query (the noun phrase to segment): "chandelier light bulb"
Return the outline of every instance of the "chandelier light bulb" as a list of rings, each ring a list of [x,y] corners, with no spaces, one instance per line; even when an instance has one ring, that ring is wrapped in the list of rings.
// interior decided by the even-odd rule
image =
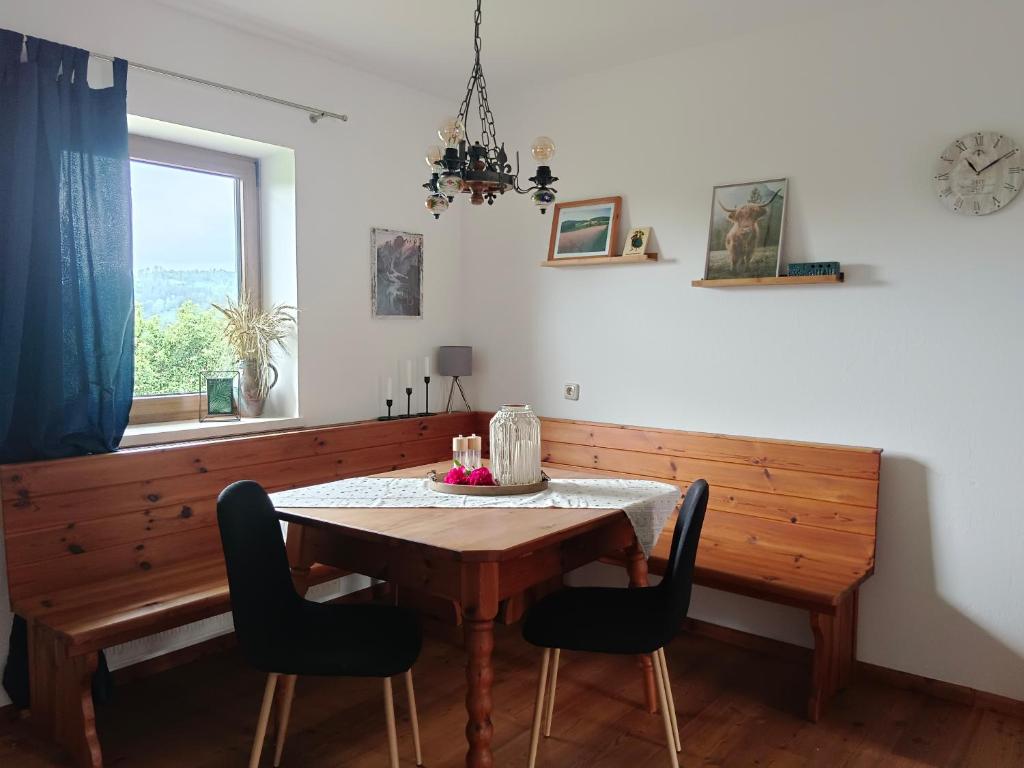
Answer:
[[[531,145],[531,152],[534,159],[541,165],[546,165],[555,154],[555,145],[552,139],[546,136],[538,136]]]
[[[443,157],[443,149],[438,145],[432,145],[427,148],[425,160],[428,166],[432,167],[439,164]]]
[[[425,206],[428,212],[438,219],[441,213],[445,212],[449,206],[448,200],[444,195],[438,194],[428,195],[425,202]]]
[[[462,122],[458,117],[455,117],[444,120],[438,130],[438,136],[443,141],[447,147],[456,147],[465,137],[465,127]]]

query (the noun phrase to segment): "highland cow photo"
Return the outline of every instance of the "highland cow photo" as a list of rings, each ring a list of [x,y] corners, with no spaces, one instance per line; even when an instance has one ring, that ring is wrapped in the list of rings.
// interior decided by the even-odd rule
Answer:
[[[787,188],[786,178],[765,181],[714,187],[713,196],[705,279],[717,279],[771,277],[778,275],[782,242]]]
[[[422,317],[423,235],[375,228],[371,232],[371,267],[372,283],[371,290],[372,312],[374,317],[396,316]]]

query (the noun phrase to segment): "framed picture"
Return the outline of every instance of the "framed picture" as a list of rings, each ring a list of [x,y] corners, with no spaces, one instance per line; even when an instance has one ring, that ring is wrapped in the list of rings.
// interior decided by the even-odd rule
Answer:
[[[371,234],[371,300],[373,317],[399,316],[404,317],[422,317],[423,253],[423,235],[373,227]]]
[[[650,236],[651,228],[633,228],[628,232],[622,256],[636,256],[645,254]]]
[[[201,373],[200,392],[200,409],[199,418],[200,422],[211,421],[240,421],[239,398],[239,373],[236,369],[232,371],[207,371]]]
[[[616,196],[571,202],[557,203],[554,209],[549,247],[548,260],[580,258],[599,256],[612,256],[618,241],[618,231],[622,197]]]
[[[788,179],[775,179],[763,181],[714,187],[705,275],[705,280],[778,276],[783,236]]]

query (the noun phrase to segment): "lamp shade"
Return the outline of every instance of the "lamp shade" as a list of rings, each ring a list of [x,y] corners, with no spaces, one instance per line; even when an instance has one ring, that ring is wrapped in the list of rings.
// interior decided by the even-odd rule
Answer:
[[[472,346],[440,346],[438,352],[438,371],[441,376],[470,376],[472,372]]]

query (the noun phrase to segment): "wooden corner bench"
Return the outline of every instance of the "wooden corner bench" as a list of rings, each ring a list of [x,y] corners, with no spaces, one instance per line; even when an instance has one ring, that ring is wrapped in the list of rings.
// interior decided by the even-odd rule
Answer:
[[[710,483],[711,496],[697,557],[695,580],[700,585],[808,610],[814,640],[813,661],[807,716],[818,721],[828,700],[849,681],[856,654],[858,586],[874,572],[881,450],[548,419],[542,419],[543,462],[569,469],[583,469],[674,483],[685,491],[691,481],[702,477]],[[650,557],[649,571],[663,573],[672,536],[668,527]]]
[[[234,480],[251,479],[276,490],[432,462],[450,455],[452,435],[471,432],[476,423],[471,413],[387,422],[373,422],[122,451],[106,455],[0,466],[0,488],[9,590],[13,612],[27,620],[32,723],[46,736],[68,749],[78,766],[99,767],[102,760],[91,690],[100,650],[230,611],[230,602],[216,519],[216,496]],[[308,574],[297,574],[304,585],[319,584],[344,574],[315,564]]]

